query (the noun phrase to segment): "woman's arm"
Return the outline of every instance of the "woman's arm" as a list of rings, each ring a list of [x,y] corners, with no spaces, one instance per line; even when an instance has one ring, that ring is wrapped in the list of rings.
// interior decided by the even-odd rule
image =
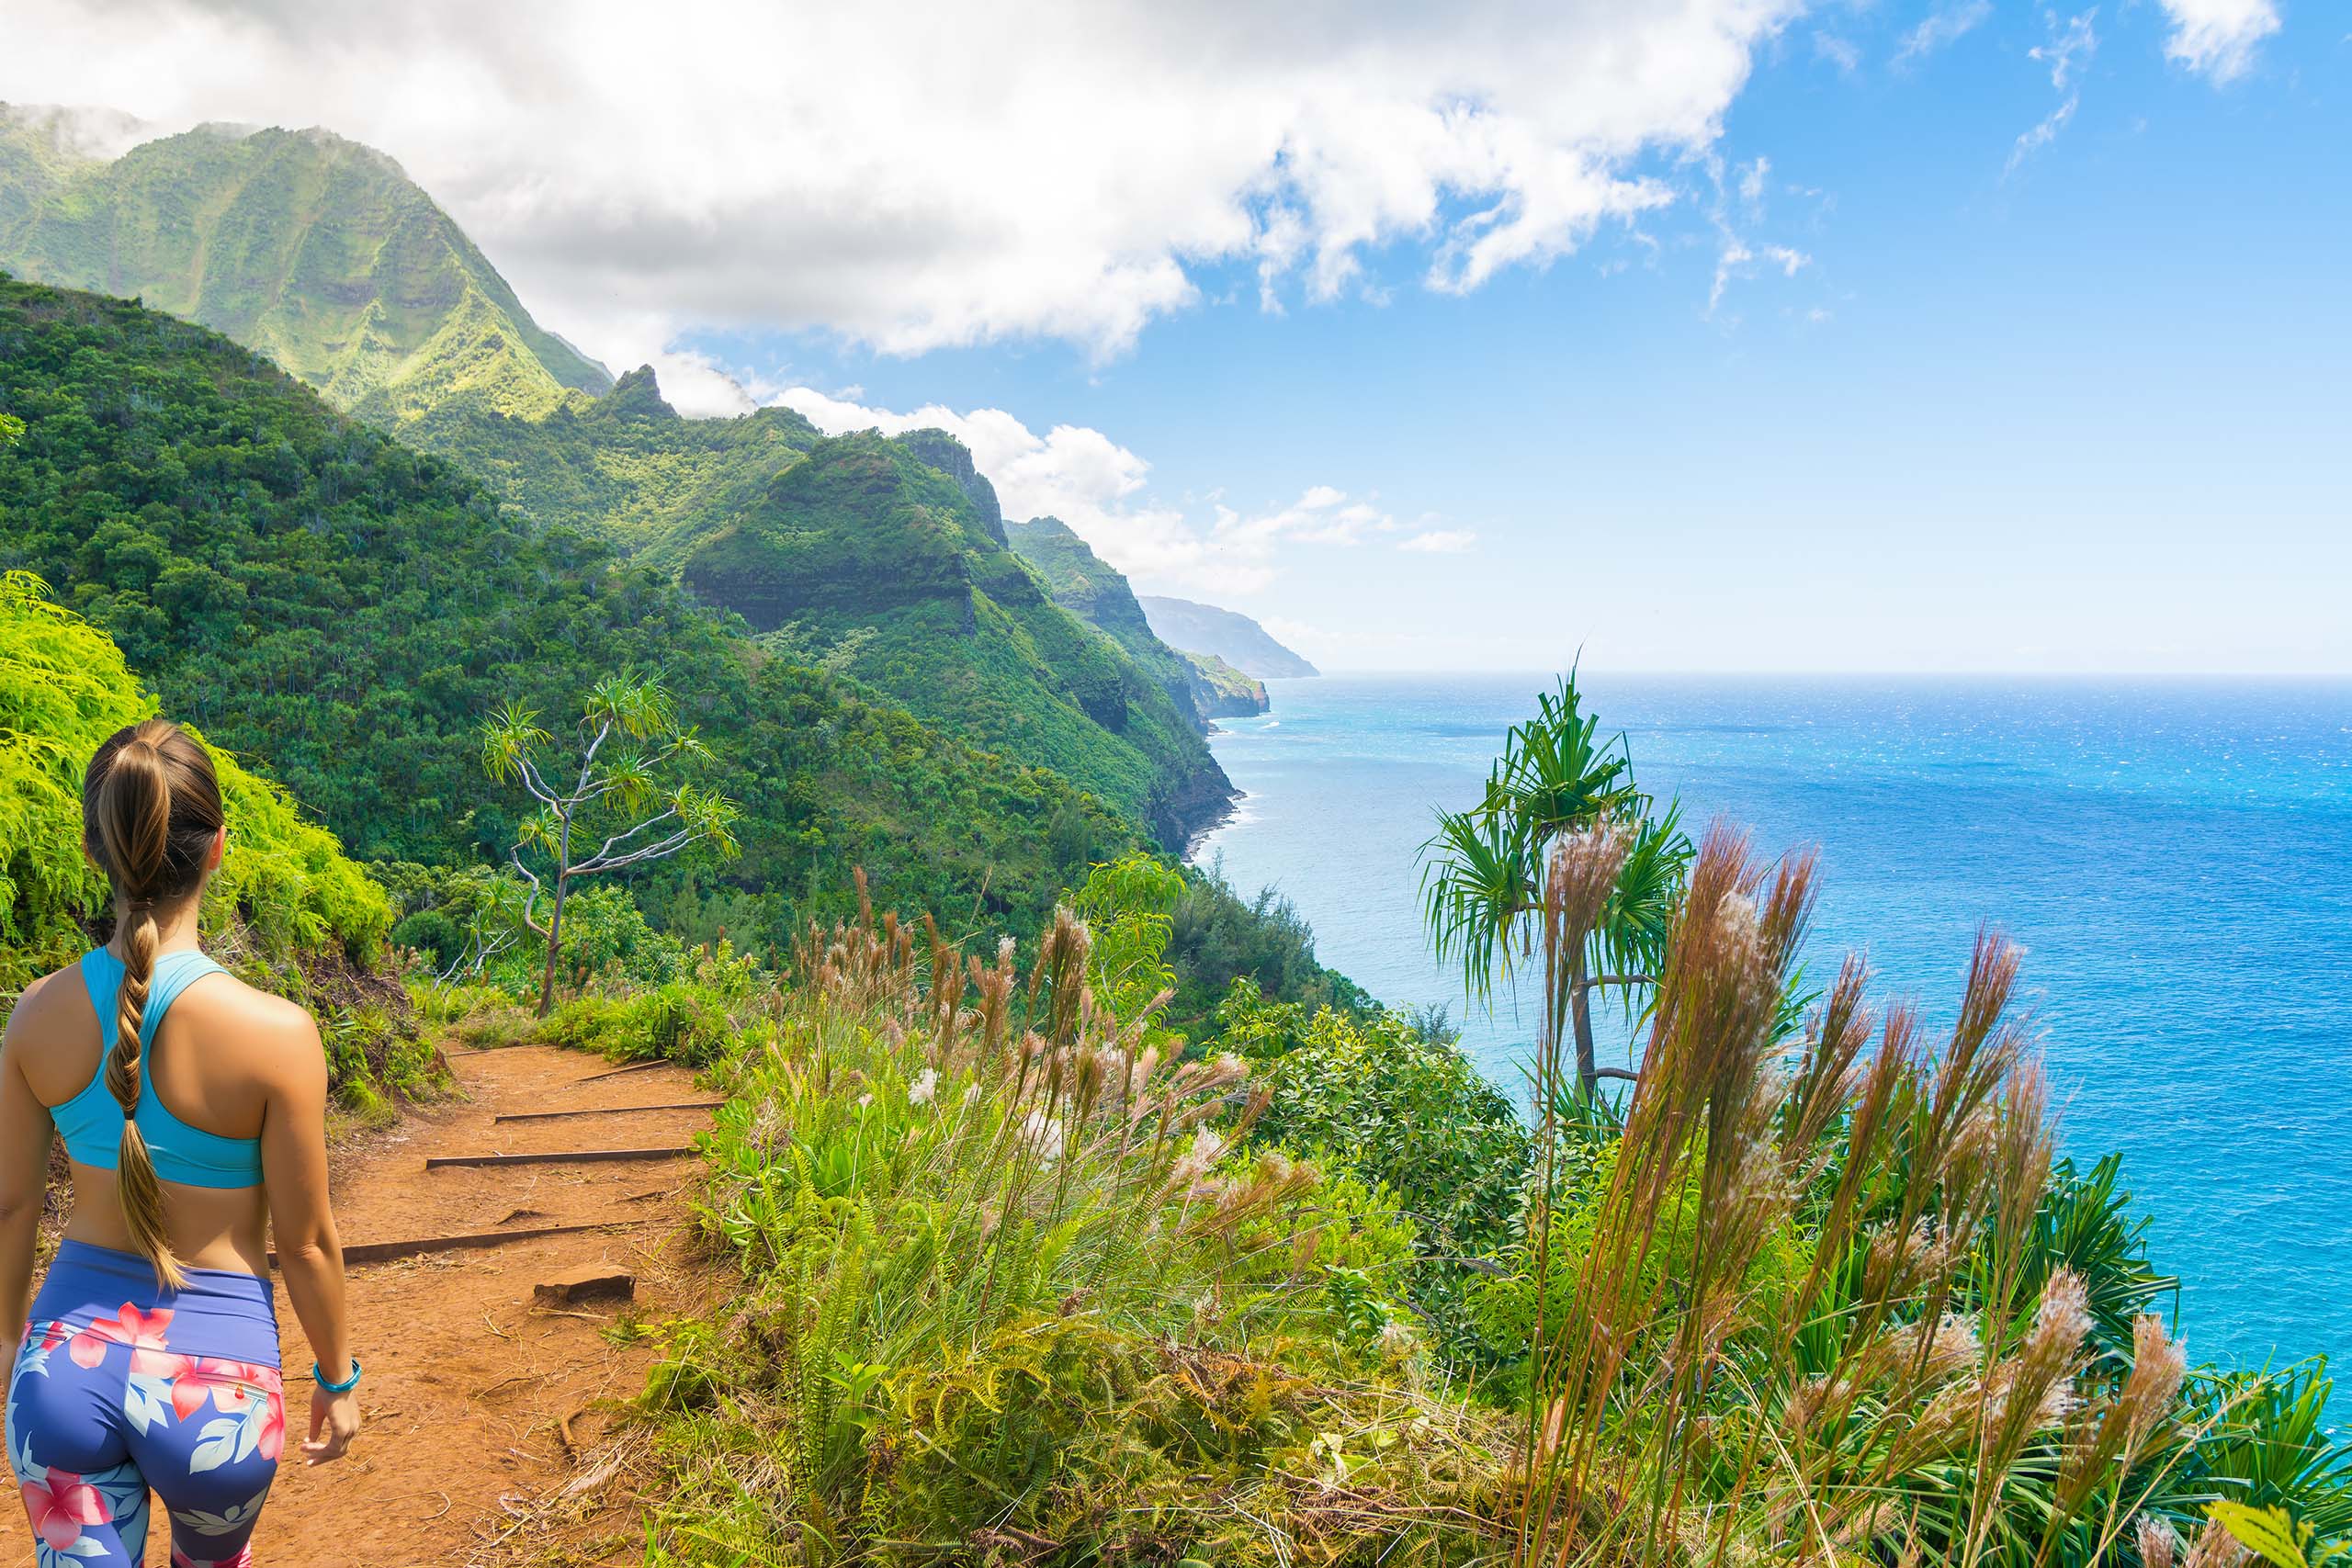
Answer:
[[[35,1095],[22,1067],[23,1034],[38,1008],[33,992],[28,991],[13,1012],[5,1037],[0,1037],[0,1348],[13,1349],[21,1340],[28,1319],[36,1236],[45,1198],[48,1161],[52,1137],[52,1122],[49,1110]]]
[[[287,1036],[277,1050],[262,1133],[265,1180],[280,1275],[322,1373],[332,1382],[346,1381],[352,1372],[342,1258],[329,1198],[325,1125],[328,1073],[315,1022],[307,1014],[288,1006],[276,1024]],[[359,1428],[356,1391],[337,1395],[314,1387],[311,1401],[311,1439],[303,1447],[308,1464],[338,1459]]]

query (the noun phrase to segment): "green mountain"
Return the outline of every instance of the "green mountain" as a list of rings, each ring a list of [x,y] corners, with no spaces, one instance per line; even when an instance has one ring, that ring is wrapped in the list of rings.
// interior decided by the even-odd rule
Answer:
[[[451,398],[398,430],[405,441],[455,461],[486,480],[525,515],[544,525],[572,527],[599,536],[639,562],[674,572],[696,546],[724,528],[823,438],[814,425],[788,408],[766,408],[732,419],[683,419],[663,400],[650,367],[626,373],[608,394],[593,400],[571,398],[537,418],[516,417],[469,398]]]
[[[225,333],[318,388],[334,405],[393,425],[456,399],[510,413],[546,414],[573,392],[602,393],[613,385],[606,370],[537,324],[501,276],[455,223],[389,156],[322,130],[252,130],[214,125],[142,143],[108,161],[76,144],[74,118],[57,111],[0,106],[0,267],[29,279],[128,297]]]
[[[1212,716],[1249,716],[1268,712],[1272,705],[1264,683],[1240,671],[1215,655],[1188,652],[1182,654],[1207,692],[1204,712]]]
[[[616,381],[537,326],[464,233],[388,157],[326,133],[205,128],[105,159],[86,151],[85,122],[58,114],[0,110],[0,267],[37,278],[115,293],[212,324],[318,388],[329,400],[484,479],[526,524],[574,530],[667,577],[702,558],[695,587],[713,604],[741,610],[776,650],[861,680],[946,732],[1021,764],[1050,767],[1171,845],[1222,809],[1230,788],[1204,746],[1191,670],[1139,626],[1144,653],[1092,635],[1048,599],[1012,555],[993,490],[961,446],[942,431],[913,432],[895,445],[915,486],[840,484],[838,470],[790,478],[825,443],[801,415],[775,408],[729,420],[680,419],[646,367]],[[808,583],[792,569],[785,596],[748,586],[779,529],[831,575],[807,605],[791,597]],[[936,531],[903,525],[908,509],[952,509],[956,559],[938,557]]]
[[[1125,576],[1101,559],[1080,536],[1058,519],[1048,516],[1004,525],[1012,547],[1045,578],[1057,603],[1100,629],[1156,679],[1172,697],[1201,718],[1264,711],[1262,688],[1258,688],[1258,706],[1238,707],[1236,694],[1186,654],[1169,646],[1156,635]]]
[[[166,708],[292,790],[359,858],[448,863],[503,856],[524,801],[482,775],[477,726],[504,698],[560,716],[607,671],[657,669],[715,753],[711,782],[741,802],[744,854],[724,876],[666,863],[633,879],[641,903],[689,932],[724,923],[742,941],[771,941],[848,904],[851,868],[864,865],[886,904],[977,912],[1032,931],[1075,873],[1136,842],[1135,830],[1057,774],[970,747],[851,682],[761,649],[658,571],[622,561],[602,542],[521,517],[475,478],[327,407],[314,392],[223,337],[122,300],[0,280],[0,411],[26,427],[0,454],[0,569],[30,569],[115,641]],[[957,488],[893,446],[909,470],[969,513]]]
[[[773,649],[854,676],[903,703],[919,716],[992,751],[1050,767],[1178,845],[1229,801],[1231,787],[1207,750],[1196,715],[1171,695],[1161,676],[1053,601],[1046,583],[1007,544],[990,491],[980,504],[963,448],[940,432],[920,432],[892,440],[870,432],[819,442],[731,524],[687,557],[683,581],[707,601],[739,613]]]
[[[1155,633],[1172,647],[1211,655],[1255,678],[1312,677],[1319,673],[1309,661],[1275,640],[1253,619],[1236,612],[1177,598],[1145,596],[1138,601]]]

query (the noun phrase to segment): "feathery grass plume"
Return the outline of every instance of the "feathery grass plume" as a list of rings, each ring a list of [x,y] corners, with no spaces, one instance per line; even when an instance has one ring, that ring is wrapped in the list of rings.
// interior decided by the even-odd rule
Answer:
[[[2218,1519],[2209,1519],[2202,1528],[2188,1556],[2185,1568],[2245,1568],[2254,1561],[2254,1554],[2223,1527]]]
[[[715,1134],[704,1224],[744,1270],[735,1329],[681,1330],[654,1382],[663,1396],[682,1452],[679,1493],[656,1531],[763,1562],[812,1544],[846,1559],[934,1541],[954,1557],[984,1535],[1024,1557],[1130,1556],[1174,1543],[1215,1560],[1248,1560],[1271,1532],[1296,1562],[1336,1562],[1351,1540],[1377,1540],[1396,1562],[1463,1561],[1493,1529],[1509,1436],[1501,1417],[1421,1389],[1398,1308],[1376,1296],[1361,1322],[1362,1280],[1396,1275],[1410,1257],[1410,1227],[1373,1192],[1335,1184],[1321,1163],[1246,1141],[1269,1092],[1230,1055],[1172,1063],[1087,987],[1085,923],[1069,918],[1050,929],[1024,998],[1008,949],[989,967],[899,942],[911,927],[860,919],[824,934],[832,976],[784,999],[777,1048],[735,1058]],[[935,1026],[944,983],[975,994],[974,1020],[951,1036]]]
[[[1781,1133],[1784,1157],[1794,1176],[1799,1161],[1816,1166],[1823,1157],[1818,1147],[1856,1097],[1860,1059],[1873,1032],[1874,1017],[1863,998],[1869,971],[1858,954],[1848,954],[1826,999],[1808,1030],[1787,1097],[1786,1122]]]

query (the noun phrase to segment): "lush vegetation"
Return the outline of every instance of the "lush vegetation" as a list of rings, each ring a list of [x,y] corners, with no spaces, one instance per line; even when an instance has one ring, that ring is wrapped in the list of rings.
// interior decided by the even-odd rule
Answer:
[[[0,1019],[28,980],[76,959],[110,920],[104,883],[81,849],[81,769],[104,737],[157,711],[108,638],[56,603],[37,578],[0,574]],[[372,1104],[386,1091],[421,1089],[433,1077],[433,1054],[408,1025],[405,997],[379,973],[393,909],[385,891],[343,854],[332,834],[304,819],[285,792],[212,747],[230,827],[231,851],[211,886],[203,919],[215,949],[247,982],[301,998],[322,1013],[339,1089],[348,1104]]]
[[[725,1089],[698,1219],[736,1287],[720,1311],[667,1325],[642,1409],[655,1455],[624,1545],[656,1565],[893,1559],[1005,1562],[1999,1564],[1999,1568],[2316,1568],[2352,1546],[2352,1458],[2326,1427],[2323,1368],[2225,1374],[2189,1369],[2118,1165],[2053,1160],[2046,1085],[2012,1002],[2018,956],[1988,933],[1943,1035],[1871,997],[1857,962],[1815,996],[1796,968],[1815,891],[1810,860],[1767,861],[1723,829],[1692,844],[1566,684],[1513,734],[1481,799],[1440,819],[1424,908],[1472,989],[1523,975],[1545,998],[1526,1116],[1460,1053],[1442,1015],[1392,1013],[1319,964],[1295,911],[1145,852],[1140,824],[1172,838],[1222,790],[1163,646],[1134,637],[1123,586],[1048,529],[1007,530],[966,454],[934,433],[822,441],[788,415],[685,429],[642,375],[592,407],[566,394],[507,404],[517,319],[459,326],[488,357],[449,356],[448,321],[312,372],[481,468],[488,483],[337,413],[252,353],[133,305],[0,279],[0,991],[73,954],[103,915],[77,840],[75,772],[99,735],[161,705],[219,747],[236,848],[208,915],[230,957],[321,1008],[344,1093],[365,1105],[430,1062],[375,965],[406,953],[429,1021],[481,1043],[528,1036],[704,1066]],[[661,857],[571,893],[559,931],[499,863],[540,818],[499,782],[538,745],[532,713],[585,714],[696,761],[743,852],[722,869]],[[73,255],[98,186],[51,145],[0,209],[0,231]],[[318,143],[229,142],[278,172],[230,199],[268,260]],[[1643,1055],[1614,1089],[1592,1062],[1589,998],[1604,994],[1639,1020]],[[458,393],[390,402],[392,351],[484,370]],[[655,760],[630,756],[585,779],[650,784]],[[938,912],[910,927],[876,901]]]
[[[1794,1035],[1779,1023],[1813,888],[1808,860],[1766,864],[1720,829],[1699,846],[1661,968],[1642,1076],[1621,1104],[1577,1096],[1570,1044],[1546,1040],[1537,1067],[1549,1114],[1529,1127],[1437,1032],[1397,1017],[1303,1016],[1238,988],[1212,1049],[1173,1050],[1156,1023],[1171,889],[1142,863],[1098,867],[1023,974],[1008,945],[984,963],[922,929],[867,914],[802,943],[785,988],[684,985],[638,1013],[616,1000],[577,1031],[643,1050],[650,1017],[715,1062],[729,1100],[710,1145],[705,1231],[741,1275],[739,1295],[707,1318],[668,1325],[643,1409],[657,1432],[648,1563],[775,1562],[905,1555],[1058,1563],[1144,1557],[1155,1562],[1946,1562],[2082,1568],[2324,1562],[2352,1532],[2352,1457],[2325,1428],[2322,1371],[2193,1372],[2159,1312],[2173,1285],[2150,1264],[2116,1168],[2052,1162],[2040,1070],[2008,1007],[2018,960],[1996,937],[1981,942],[1950,1035],[1932,1043],[1907,1009],[1875,1011],[1851,964]],[[1560,844],[1554,941],[1585,939],[1630,835],[1602,828]]]
[[[509,703],[483,725],[483,759],[492,777],[516,784],[539,804],[539,813],[522,822],[507,864],[526,887],[519,920],[545,947],[537,1012],[543,1017],[550,1009],[562,945],[563,917],[573,882],[671,858],[703,846],[730,860],[741,851],[731,829],[740,811],[727,797],[670,775],[710,758],[694,731],[680,726],[667,692],[653,679],[612,676],[592,687],[572,727],[576,749],[542,765],[539,753],[554,738],[537,724],[538,713]],[[544,925],[537,917],[541,897],[548,901]]]
[[[1030,933],[1049,915],[1057,889],[1135,840],[1136,829],[1056,774],[973,750],[833,676],[754,648],[657,572],[618,564],[603,545],[512,515],[466,475],[330,410],[277,369],[217,336],[123,302],[0,280],[0,411],[25,423],[23,437],[0,452],[0,566],[33,570],[116,641],[166,708],[237,753],[268,758],[271,773],[361,857],[453,867],[503,857],[525,809],[478,766],[478,725],[501,702],[566,712],[606,672],[657,671],[743,812],[742,855],[721,880],[704,868],[656,867],[635,874],[642,906],[688,931],[728,919],[740,946],[779,947],[806,917],[844,908],[851,870],[863,865],[881,897],[935,908],[959,927],[983,919]]]
[[[1441,1018],[1298,1006],[1234,980],[1204,1041],[1170,1024],[1184,881],[1142,856],[1096,866],[1022,973],[1009,943],[989,960],[871,910],[799,946],[787,976],[663,1001],[730,1094],[709,1150],[707,1234],[741,1273],[740,1296],[707,1320],[672,1325],[644,1407],[659,1436],[649,1564],[913,1556],[1032,1562],[1941,1562],[2029,1568],[2315,1566],[2352,1540],[2352,1454],[2326,1427],[2324,1371],[2194,1371],[2162,1313],[2177,1288],[2152,1264],[2117,1164],[2054,1160],[2040,1063],[2012,1007],[2019,955],[1987,933],[1939,1039],[1908,1006],[1878,1007],[1857,960],[1807,1003],[1795,967],[1815,893],[1809,857],[1768,862],[1720,827],[1690,850],[1650,956],[1639,1073],[1615,1099],[1580,1080],[1570,1010],[1545,1009],[1528,1122],[1462,1057]],[[1652,831],[1621,808],[1549,835],[1524,961],[1556,977],[1616,915],[1627,861]],[[1621,756],[1556,693],[1533,722],[1579,742],[1564,775],[1619,786]]]
[[[866,917],[803,944],[788,995],[740,1010],[754,1043],[720,1068],[730,1097],[713,1140],[704,1224],[741,1273],[741,1296],[709,1323],[673,1325],[649,1394],[669,1484],[650,1529],[649,1563],[760,1562],[914,1554],[956,1560],[1265,1559],[1286,1540],[1329,1556],[1367,1539],[1433,1547],[1499,1515],[1508,1421],[1417,1386],[1413,1331],[1394,1293],[1413,1230],[1379,1192],[1249,1135],[1264,1097],[1246,1095],[1246,1067],[1228,1056],[1177,1060],[1095,999],[1102,969],[1088,926],[1058,921],[1024,979],[1007,949],[983,964],[925,931]]]
[[[821,438],[815,427],[791,410],[768,407],[737,418],[683,420],[662,397],[650,367],[628,372],[603,398],[567,400],[538,418],[512,414],[477,398],[450,399],[399,428],[403,441],[450,460],[484,480],[526,517],[545,525],[569,527],[604,539],[634,560],[674,573],[694,547],[718,532]]]
[[[1005,534],[1012,548],[1040,574],[1056,602],[1114,640],[1182,707],[1203,718],[1234,710],[1228,690],[1221,689],[1193,658],[1168,646],[1157,637],[1125,577],[1100,559],[1083,539],[1058,519],[1050,516],[1006,524]],[[1235,672],[1235,678],[1246,685],[1255,684]]]
[[[1121,647],[1052,602],[1038,576],[1003,543],[962,484],[908,443],[868,433],[820,442],[728,528],[693,551],[683,570],[685,582],[707,599],[739,613],[780,652],[849,673],[901,702],[924,720],[1002,755],[1049,767],[1146,824],[1171,848],[1226,803],[1230,789],[1202,739],[1198,717]]]
[[[0,266],[44,282],[128,296],[219,330],[277,361],[343,407],[393,424],[453,399],[514,412],[546,413],[577,391],[600,392],[612,385],[608,373],[533,321],[510,288],[452,220],[386,155],[321,130],[203,129],[142,143],[111,163],[74,155],[39,111],[0,110]]]
[[[1539,949],[1547,1028],[1555,1034],[1572,1030],[1577,1091],[1591,1098],[1604,1070],[1597,1066],[1591,1012],[1596,993],[1614,993],[1631,1014],[1654,991],[1693,850],[1672,804],[1660,808],[1635,785],[1630,751],[1622,734],[1603,738],[1598,717],[1585,712],[1572,675],[1538,699],[1537,716],[1511,728],[1477,803],[1465,810],[1439,812],[1437,830],[1426,847],[1426,920],[1438,955],[1459,960],[1466,993],[1483,1000]],[[1562,947],[1551,927],[1555,851],[1568,836],[1622,829],[1628,840],[1597,917],[1579,945]]]
[[[710,602],[741,610],[787,661],[854,676],[942,732],[1024,766],[1050,768],[1174,848],[1223,807],[1230,790],[1203,742],[1193,671],[1141,626],[1106,644],[1051,603],[1011,554],[992,489],[944,432],[915,432],[886,446],[903,466],[889,483],[876,483],[870,451],[837,449],[789,410],[762,410],[734,420],[681,420],[643,367],[618,381],[537,323],[463,232],[387,156],[325,132],[207,128],[143,143],[111,163],[79,155],[56,115],[0,109],[0,265],[47,283],[129,295],[220,330],[319,389],[330,401],[467,470],[537,529],[571,529],[667,578],[690,566]]]

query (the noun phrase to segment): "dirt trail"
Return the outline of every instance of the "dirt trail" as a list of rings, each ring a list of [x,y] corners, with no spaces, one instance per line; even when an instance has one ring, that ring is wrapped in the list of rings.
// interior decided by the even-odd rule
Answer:
[[[498,1114],[612,1108],[706,1100],[685,1070],[666,1065],[585,1082],[607,1064],[580,1053],[522,1045],[452,1056],[468,1100],[413,1112],[396,1127],[338,1153],[334,1206],[345,1245],[607,1221],[616,1227],[349,1268],[355,1344],[366,1368],[365,1431],[346,1460],[314,1471],[300,1465],[311,1351],[280,1286],[277,1300],[288,1390],[287,1458],[254,1541],[254,1560],[267,1568],[331,1563],[356,1568],[452,1568],[483,1560],[524,1506],[560,1489],[606,1422],[599,1402],[626,1399],[640,1390],[650,1348],[609,1344],[603,1332],[624,1313],[653,1320],[685,1310],[707,1295],[710,1280],[683,1245],[693,1159],[426,1169],[431,1156],[682,1146],[710,1122],[707,1109],[496,1123]],[[583,1265],[614,1265],[636,1276],[636,1301],[552,1308],[534,1301],[534,1287]],[[29,1565],[13,1517],[0,1560]],[[152,1563],[167,1555],[160,1540],[150,1543]]]

